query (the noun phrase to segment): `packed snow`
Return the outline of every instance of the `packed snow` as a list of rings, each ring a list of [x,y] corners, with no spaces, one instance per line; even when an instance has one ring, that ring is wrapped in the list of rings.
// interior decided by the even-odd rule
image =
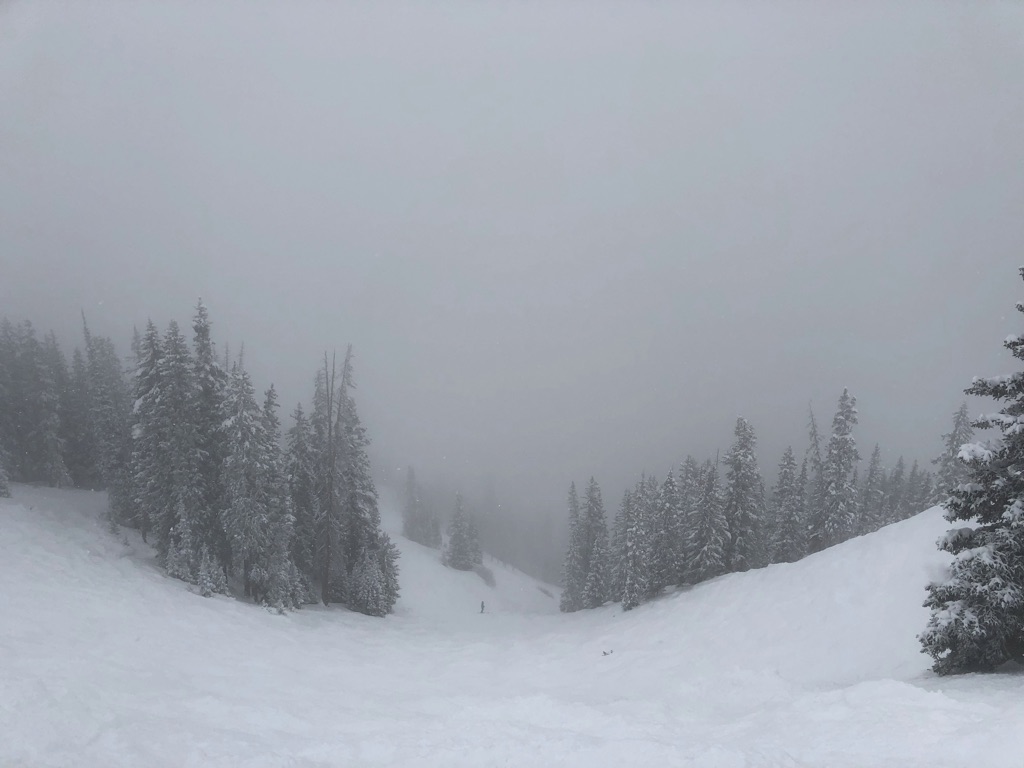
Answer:
[[[744,766],[1021,766],[1024,743],[1024,676],[1016,674],[935,678],[914,637],[927,622],[923,586],[941,573],[946,557],[933,546],[948,526],[937,508],[792,564],[724,577],[674,592],[625,614],[617,607],[559,615],[557,590],[488,558],[494,588],[477,574],[444,568],[436,552],[400,538],[403,593],[394,616],[379,620],[337,608],[310,607],[283,616],[229,597],[202,598],[163,573],[135,534],[112,536],[103,521],[104,494],[14,486],[14,499],[0,501],[0,766],[127,766]],[[385,497],[385,524],[396,530],[397,516]]]

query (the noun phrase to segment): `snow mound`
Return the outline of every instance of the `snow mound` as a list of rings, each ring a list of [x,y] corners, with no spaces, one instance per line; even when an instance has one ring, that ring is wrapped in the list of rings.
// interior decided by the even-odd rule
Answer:
[[[150,549],[136,540],[111,537],[102,521],[103,494],[15,487],[15,500],[0,500],[0,766],[293,766],[474,766],[780,766],[1019,767],[1024,748],[1024,675],[996,675],[941,679],[932,677],[913,637],[924,626],[923,588],[945,565],[933,542],[947,527],[937,509],[793,564],[732,576],[672,593],[626,614],[616,608],[557,615],[557,595],[521,573],[496,568],[494,589],[473,573],[453,572],[439,564],[438,553],[401,540],[403,595],[397,615],[382,620],[315,606],[282,617],[227,597],[201,598],[154,566]],[[385,525],[394,531],[394,507],[384,500]]]

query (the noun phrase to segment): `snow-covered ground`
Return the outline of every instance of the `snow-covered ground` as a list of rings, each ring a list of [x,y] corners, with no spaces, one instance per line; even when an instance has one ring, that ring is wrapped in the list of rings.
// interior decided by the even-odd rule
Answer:
[[[100,520],[103,495],[15,487],[15,499],[0,501],[0,766],[474,766],[925,766],[1024,765],[1024,676],[1012,674],[936,679],[913,637],[924,625],[923,586],[943,563],[932,543],[946,526],[937,509],[794,564],[715,580],[623,614],[615,607],[565,616],[557,614],[557,592],[495,562],[496,588],[488,587],[477,575],[452,572],[437,563],[437,553],[401,540],[403,596],[396,615],[381,621],[335,609],[309,608],[283,617],[228,598],[203,599],[157,570],[146,547],[109,536]]]

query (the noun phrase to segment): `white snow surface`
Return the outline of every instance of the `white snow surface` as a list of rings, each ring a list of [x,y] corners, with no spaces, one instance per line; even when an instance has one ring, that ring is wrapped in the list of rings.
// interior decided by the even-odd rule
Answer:
[[[282,616],[228,597],[202,598],[155,567],[150,549],[129,533],[128,544],[108,533],[102,520],[103,494],[14,487],[14,500],[0,500],[0,766],[290,766],[588,766],[829,766],[1022,766],[1024,746],[1024,674],[935,678],[914,637],[927,620],[923,586],[942,571],[945,559],[933,544],[948,526],[937,509],[795,563],[732,576],[673,593],[625,614],[615,606],[563,616],[557,613],[557,590],[491,561],[498,585],[489,588],[477,575],[446,570],[433,551],[400,539],[403,595],[396,614],[381,621],[335,608],[311,607]],[[395,515],[384,515],[393,532]]]

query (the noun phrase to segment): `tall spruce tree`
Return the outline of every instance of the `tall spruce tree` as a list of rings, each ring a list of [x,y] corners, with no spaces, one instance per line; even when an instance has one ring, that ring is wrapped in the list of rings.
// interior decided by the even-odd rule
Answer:
[[[863,488],[859,501],[859,520],[857,529],[860,534],[868,533],[878,529],[884,524],[884,512],[883,508],[884,494],[884,470],[881,463],[880,447],[876,444],[871,454]]]
[[[703,489],[701,485],[702,475],[701,466],[693,456],[687,456],[682,465],[679,474],[678,488],[681,528],[674,541],[675,550],[673,554],[675,565],[674,583],[679,584],[687,583],[691,577],[691,560],[693,556],[693,542],[700,514],[699,502]]]
[[[822,514],[825,505],[826,489],[825,467],[821,444],[821,438],[816,419],[813,409],[809,408],[809,443],[805,458],[808,470],[808,480],[805,492],[805,500],[808,522],[808,535],[813,520]]]
[[[226,506],[224,483],[221,475],[226,456],[226,438],[223,427],[225,419],[225,404],[228,376],[219,364],[211,336],[211,327],[207,308],[201,299],[197,303],[193,320],[193,349],[192,368],[194,383],[192,411],[197,449],[204,458],[200,465],[200,506],[196,513],[198,533],[224,568],[230,564],[232,548],[222,522],[223,512]]]
[[[734,442],[725,457],[726,473],[724,511],[729,531],[729,536],[725,553],[725,568],[732,571],[745,571],[762,565],[764,547],[763,536],[763,521],[765,509],[762,479],[758,467],[756,452],[756,438],[753,428],[747,420],[741,417],[737,419],[734,433]]]
[[[448,529],[448,542],[444,552],[444,562],[447,566],[459,570],[472,570],[476,564],[475,557],[475,548],[472,538],[473,530],[469,516],[464,505],[461,493],[457,493],[456,498],[455,510]]]
[[[655,504],[654,521],[654,528],[652,532],[652,588],[658,592],[665,587],[680,583],[677,578],[680,568],[679,553],[682,548],[679,543],[686,538],[686,523],[678,486],[674,474],[671,470],[660,487]]]
[[[925,604],[932,612],[928,626],[919,638],[925,651],[934,658],[934,670],[941,674],[993,669],[1008,660],[1024,660],[1024,468],[1024,370],[1009,375],[975,379],[966,394],[992,398],[1003,405],[998,413],[979,418],[973,425],[978,430],[999,429],[1001,437],[986,444],[965,444],[957,455],[966,467],[968,481],[953,488],[945,505],[947,521],[963,524],[950,530],[938,546],[954,556],[946,580],[929,585]],[[1010,335],[1003,344],[1018,361],[1024,361],[1024,335]],[[1024,303],[1017,303],[1017,309],[1024,314]]]
[[[160,364],[163,354],[163,344],[156,326],[149,320],[142,342],[140,355],[134,374],[134,406],[132,416],[132,450],[130,467],[132,499],[132,509],[130,523],[139,529],[145,542],[149,531],[158,525],[163,503],[162,451],[166,438],[167,426],[158,419],[158,408],[162,391]]]
[[[609,600],[611,587],[610,558],[607,524],[601,491],[595,479],[591,476],[587,489],[583,512],[583,521],[586,538],[585,547],[586,561],[581,599],[583,608],[597,608]]]
[[[585,581],[584,541],[585,537],[580,505],[574,481],[570,487],[568,498],[568,520],[569,538],[563,566],[563,587],[560,599],[560,611],[565,612],[575,612],[583,607],[583,589]]]
[[[723,502],[718,484],[717,463],[707,461],[701,469],[699,480],[700,493],[696,506],[696,516],[690,548],[691,552],[689,582],[696,583],[718,576],[725,572],[726,549],[729,539],[729,527],[724,513]]]
[[[886,524],[902,520],[908,516],[908,506],[906,500],[907,479],[904,458],[900,456],[892,471],[888,474],[884,497],[883,506]]]
[[[803,516],[800,482],[795,457],[791,447],[787,447],[780,462],[778,476],[772,499],[773,518],[775,522],[774,535],[771,542],[773,562],[796,562],[806,553],[806,525]]]
[[[314,451],[314,443],[311,425],[299,403],[293,413],[293,426],[289,429],[287,437],[286,471],[294,521],[294,534],[292,544],[292,559],[303,577],[306,591],[311,594],[313,585],[317,577],[316,561],[317,531],[317,522],[320,516],[317,480],[317,463]]]
[[[370,442],[358,415],[352,392],[355,387],[353,371],[353,353],[350,345],[345,356],[337,399],[338,407],[335,431],[338,442],[338,462],[339,497],[342,525],[342,549],[346,572],[346,584],[350,583],[357,564],[375,559],[382,578],[389,572],[397,573],[397,562],[389,562],[398,550],[387,545],[390,540],[382,533],[377,492],[374,484],[367,450]],[[346,589],[346,602],[350,608],[373,615],[379,615],[375,606],[365,602],[367,594]],[[475,558],[479,562],[479,541],[474,539],[476,550]],[[390,612],[393,604],[392,600],[384,613]]]
[[[856,399],[844,388],[833,420],[832,431],[823,465],[824,497],[822,507],[814,511],[810,521],[809,546],[811,552],[816,552],[846,540],[854,532],[857,513],[856,489],[852,476],[859,457],[852,431],[857,422]]]
[[[944,502],[949,496],[952,490],[967,480],[968,474],[966,465],[958,459],[961,446],[972,441],[975,432],[968,415],[968,408],[965,400],[954,415],[952,431],[943,435],[943,453],[931,462],[938,467],[933,498],[934,503]]]
[[[156,406],[156,419],[165,442],[158,447],[157,474],[161,482],[161,502],[154,528],[157,538],[156,546],[172,576],[195,582],[198,577],[201,539],[197,537],[198,526],[197,511],[200,506],[201,464],[205,457],[199,446],[192,410],[195,386],[191,358],[187,344],[175,321],[171,321],[163,339],[163,354],[159,362],[160,396]]]
[[[108,490],[109,518],[112,525],[134,524],[130,467],[132,451],[131,416],[131,400],[130,389],[125,377],[123,362],[110,338],[92,335],[85,327],[88,407],[88,430],[91,442],[95,447],[94,461],[103,485]]]

